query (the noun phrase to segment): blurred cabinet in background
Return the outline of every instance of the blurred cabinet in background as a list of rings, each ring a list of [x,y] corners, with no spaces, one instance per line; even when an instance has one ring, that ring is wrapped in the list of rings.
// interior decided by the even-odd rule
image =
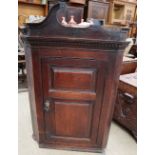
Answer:
[[[109,13],[109,24],[124,25],[128,25],[128,24],[133,22],[134,20],[135,13],[136,9],[136,1],[132,0],[109,0],[110,4]]]
[[[46,16],[48,12],[47,6],[46,4],[42,4],[42,1],[41,0],[37,0],[29,1],[31,0],[27,1],[29,0],[26,1],[22,0],[18,0],[18,16],[20,16],[20,19],[23,21],[19,22],[19,26],[23,25],[24,21],[25,23],[26,17],[27,19],[30,15],[39,16]],[[22,20],[23,19],[25,20]]]
[[[90,0],[88,3],[88,18],[101,19],[107,21],[108,13],[109,4],[108,2],[100,1]]]

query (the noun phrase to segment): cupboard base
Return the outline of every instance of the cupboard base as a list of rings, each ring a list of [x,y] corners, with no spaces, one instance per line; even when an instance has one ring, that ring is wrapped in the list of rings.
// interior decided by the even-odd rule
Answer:
[[[90,152],[99,153],[104,153],[104,149],[96,148],[91,148],[93,147],[89,148],[85,148],[81,147],[81,149],[78,145],[78,147],[68,146],[70,145],[66,146],[63,146],[63,144],[61,145],[62,144],[57,145],[49,144],[44,144],[43,143],[39,144],[39,147],[42,148],[54,149],[61,150],[76,151]]]

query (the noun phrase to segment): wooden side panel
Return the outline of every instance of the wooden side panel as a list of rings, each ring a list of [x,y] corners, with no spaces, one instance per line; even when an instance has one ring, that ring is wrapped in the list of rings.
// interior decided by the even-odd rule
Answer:
[[[114,104],[116,96],[118,85],[118,80],[120,75],[121,69],[121,65],[123,57],[123,52],[121,51],[120,50],[117,54],[117,55],[113,53],[110,53],[109,56],[110,59],[109,62],[113,62],[108,64],[108,70],[106,82],[104,89],[105,90],[103,97],[103,102],[101,110],[100,123],[98,133],[101,136],[98,136],[97,143],[102,145],[103,149],[104,148],[106,147],[109,134],[109,131],[113,114],[114,108]]]
[[[33,138],[37,140],[38,142],[39,140],[39,134],[38,129],[37,118],[37,114],[35,102],[35,95],[34,84],[33,71],[32,60],[32,56],[31,51],[34,49],[30,49],[30,47],[29,46],[25,46],[26,51],[25,49],[26,66],[27,74],[28,86],[29,96],[30,106],[31,118],[32,126],[33,134]]]

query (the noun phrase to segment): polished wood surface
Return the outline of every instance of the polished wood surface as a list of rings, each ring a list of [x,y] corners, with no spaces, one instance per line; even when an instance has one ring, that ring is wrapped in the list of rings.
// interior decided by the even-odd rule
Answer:
[[[128,43],[125,42],[125,32],[121,29],[109,29],[94,25],[87,28],[77,28],[65,27],[61,25],[61,21],[66,5],[64,2],[53,6],[45,20],[41,23],[34,23],[26,25],[23,38],[25,42],[26,60],[28,76],[31,112],[33,129],[33,137],[38,142],[40,147],[49,148],[65,149],[85,151],[100,152],[106,147],[111,122],[118,83],[119,75],[121,71],[121,66],[123,54],[123,51]]]

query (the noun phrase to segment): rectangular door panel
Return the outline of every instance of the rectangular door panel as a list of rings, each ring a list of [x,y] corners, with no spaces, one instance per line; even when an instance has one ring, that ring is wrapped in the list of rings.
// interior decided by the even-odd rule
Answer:
[[[78,144],[95,144],[97,139],[98,126],[99,124],[100,110],[102,102],[103,91],[106,73],[106,66],[104,61],[89,60],[85,59],[59,58],[43,58],[42,60],[43,86],[44,100],[50,100],[50,106],[48,111],[45,111],[45,128],[46,140],[50,143],[58,142],[59,143],[64,142]]]
[[[52,67],[51,69],[53,77],[52,83],[51,86],[51,90],[53,87],[53,89],[70,90],[91,90],[93,91],[95,87],[95,69],[85,69],[69,67],[68,68],[62,67]]]
[[[48,111],[46,111],[45,116],[45,131],[47,140],[50,142],[62,140],[65,140],[73,142],[75,141],[78,142],[85,142],[90,143],[92,139],[92,129],[94,124],[93,123],[94,107],[93,109],[94,103],[92,102],[87,102],[72,100],[74,101],[68,100],[53,100],[47,99],[50,100],[50,105]]]
[[[82,138],[90,138],[90,134],[92,115],[92,105],[94,104],[86,103],[67,103],[55,102],[55,116],[56,136],[64,136]]]

